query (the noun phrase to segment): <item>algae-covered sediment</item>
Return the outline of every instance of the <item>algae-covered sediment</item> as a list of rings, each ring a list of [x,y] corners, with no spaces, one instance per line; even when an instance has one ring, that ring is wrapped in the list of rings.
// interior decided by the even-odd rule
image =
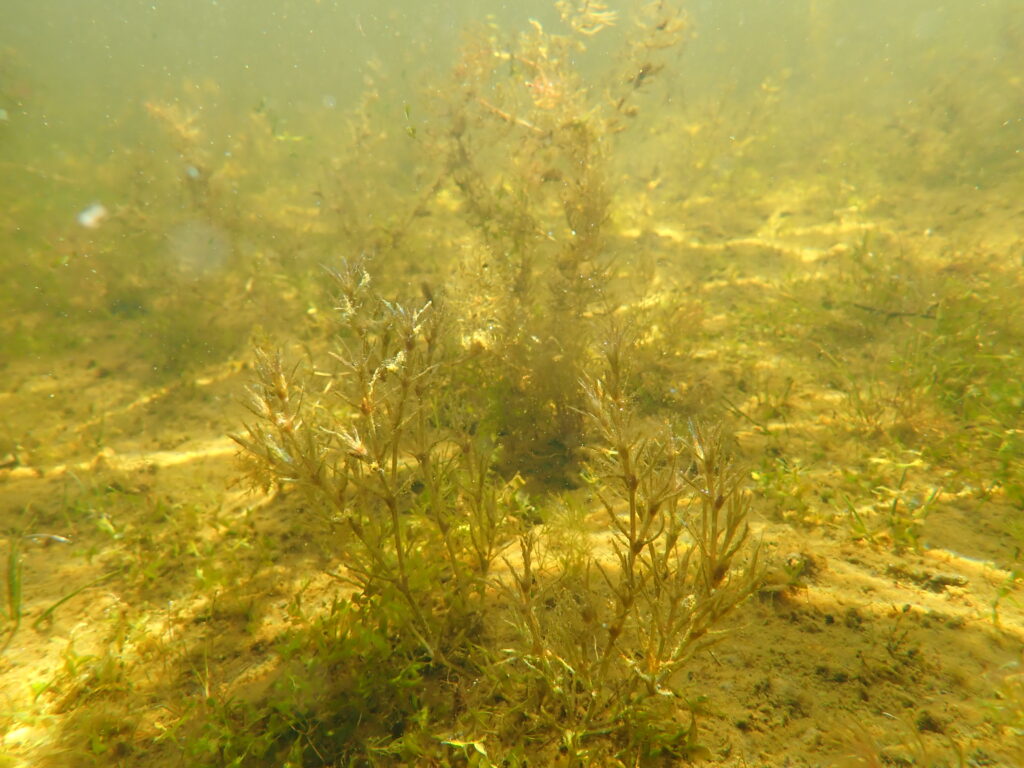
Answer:
[[[1024,471],[1024,391],[1019,98],[1024,19],[1012,2],[988,3],[982,13],[910,1],[895,12],[880,5],[562,2],[520,9],[340,8],[330,3],[97,10],[67,51],[41,59],[36,45],[72,23],[60,10],[16,2],[0,41],[0,303],[0,513],[4,522],[0,748],[8,765],[671,765],[686,761],[738,766],[1014,765],[1024,761],[1020,591]]]

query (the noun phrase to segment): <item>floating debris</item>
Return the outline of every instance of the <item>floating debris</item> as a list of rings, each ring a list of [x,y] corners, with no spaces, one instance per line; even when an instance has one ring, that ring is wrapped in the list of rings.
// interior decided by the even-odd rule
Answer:
[[[61,535],[44,533],[25,534],[22,538],[46,545],[53,543],[67,544],[71,544],[72,540]]]
[[[109,211],[105,206],[98,202],[94,202],[78,213],[76,219],[79,225],[88,229],[96,229],[106,220],[109,215]]]

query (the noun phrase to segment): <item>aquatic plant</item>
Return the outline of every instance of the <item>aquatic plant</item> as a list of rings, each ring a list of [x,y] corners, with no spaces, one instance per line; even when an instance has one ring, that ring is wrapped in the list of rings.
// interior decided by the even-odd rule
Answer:
[[[23,612],[22,597],[22,582],[23,564],[21,560],[20,543],[19,536],[12,536],[9,540],[5,576],[6,608],[3,631],[7,636],[0,648],[0,655],[7,649],[20,627]]]
[[[337,287],[339,331],[334,351],[335,370],[316,369],[316,389],[267,350],[257,350],[257,382],[251,391],[250,409],[258,419],[236,438],[248,462],[251,480],[258,486],[291,485],[303,491],[343,537],[346,578],[361,596],[403,607],[393,618],[402,631],[412,633],[435,663],[453,664],[449,657],[477,627],[485,596],[484,584],[496,555],[511,541],[517,508],[516,481],[499,478],[492,470],[492,446],[486,436],[457,429],[459,417],[450,387],[457,358],[451,356],[445,307],[428,300],[417,308],[386,300],[374,292],[363,263],[354,260],[332,275]],[[434,606],[422,598],[443,582],[447,587]]]
[[[507,562],[516,583],[507,589],[525,647],[505,649],[508,680],[518,679],[516,700],[528,702],[520,715],[534,728],[562,732],[562,746],[573,764],[594,757],[592,741],[610,737],[638,756],[667,755],[690,758],[707,752],[696,739],[699,702],[679,687],[678,673],[698,654],[721,637],[713,628],[758,587],[763,576],[756,547],[749,546],[746,520],[750,499],[731,461],[721,431],[691,423],[687,437],[675,434],[667,425],[644,423],[635,412],[628,389],[629,335],[614,331],[608,340],[603,368],[584,385],[590,438],[585,479],[605,512],[611,552],[606,561],[594,554],[570,570],[551,575],[536,566],[539,539],[532,533],[521,537],[519,565]],[[679,711],[689,711],[690,719],[680,718]]]
[[[666,423],[641,419],[635,406],[633,363],[640,345],[615,310],[643,285],[616,286],[604,232],[611,204],[607,167],[610,140],[638,111],[634,98],[662,68],[658,56],[684,40],[685,24],[677,9],[665,3],[647,4],[623,57],[628,75],[611,78],[613,97],[586,89],[574,63],[588,38],[615,22],[615,16],[597,4],[560,4],[571,35],[548,34],[537,22],[511,45],[485,34],[466,46],[456,72],[457,86],[444,133],[410,135],[445,158],[442,177],[427,195],[456,194],[459,202],[448,210],[471,234],[470,254],[444,292],[427,285],[420,299],[389,300],[374,286],[366,259],[351,259],[332,274],[331,360],[293,364],[264,346],[257,349],[249,406],[253,419],[236,439],[253,486],[297,490],[319,514],[337,548],[351,611],[346,619],[397,639],[391,672],[427,698],[436,673],[450,679],[463,706],[450,708],[444,747],[480,757],[485,735],[503,744],[559,741],[571,765],[592,762],[597,754],[697,756],[701,695],[681,688],[681,671],[716,639],[720,621],[755,590],[763,574],[746,525],[750,500],[718,429],[692,422],[682,435]],[[545,488],[579,484],[606,514],[607,554],[582,542],[575,552],[551,564],[542,521],[553,505]],[[392,757],[425,749],[422,731],[404,729],[401,738],[383,742]],[[562,495],[557,504],[577,508],[586,501]],[[532,478],[535,497],[526,496],[522,477]]]
[[[442,297],[415,304],[387,300],[376,293],[364,262],[354,259],[332,275],[336,288],[336,331],[331,366],[286,366],[280,355],[258,348],[249,406],[254,418],[236,439],[253,485],[295,489],[320,515],[340,557],[337,575],[347,586],[352,620],[394,637],[407,662],[420,668],[410,685],[430,690],[427,669],[443,670],[470,707],[466,717],[478,723],[483,711],[495,714],[495,733],[503,744],[559,733],[578,763],[596,740],[611,740],[627,751],[696,754],[696,708],[679,685],[678,672],[719,636],[714,631],[721,619],[756,589],[762,574],[745,525],[750,499],[728,455],[721,431],[693,424],[685,438],[635,415],[628,386],[631,336],[613,328],[606,336],[604,363],[585,381],[587,437],[586,486],[606,512],[611,554],[588,553],[560,573],[543,563],[544,533],[536,525],[549,502],[525,496],[520,478],[497,473],[503,438],[473,420],[475,404],[465,398],[459,370],[465,355]],[[498,641],[506,621],[516,628],[516,637]],[[681,728],[676,720],[680,708],[691,713],[690,724]]]
[[[476,341],[482,354],[476,362],[489,386],[489,419],[505,438],[506,462],[548,482],[565,482],[580,459],[584,402],[578,383],[594,334],[593,319],[618,307],[623,291],[642,293],[646,285],[615,286],[612,273],[617,254],[609,248],[607,229],[613,194],[609,170],[616,138],[639,113],[638,97],[656,80],[669,52],[679,47],[688,35],[685,17],[675,4],[648,2],[634,20],[635,27],[624,36],[614,69],[594,87],[581,72],[591,38],[617,23],[617,15],[597,2],[557,3],[567,33],[550,32],[534,19],[529,29],[508,42],[493,28],[484,29],[465,44],[454,72],[452,98],[438,122],[445,130],[419,139],[445,161],[436,189],[448,192],[458,223],[467,230],[469,256],[464,261],[462,290],[451,291],[453,304],[461,294],[459,317],[463,335]]]

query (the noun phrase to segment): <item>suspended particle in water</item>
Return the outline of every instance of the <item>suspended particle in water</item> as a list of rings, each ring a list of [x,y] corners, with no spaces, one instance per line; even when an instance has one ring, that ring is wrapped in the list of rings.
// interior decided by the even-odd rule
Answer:
[[[102,204],[98,202],[94,202],[78,213],[76,219],[79,225],[88,229],[97,229],[109,215],[108,209]]]

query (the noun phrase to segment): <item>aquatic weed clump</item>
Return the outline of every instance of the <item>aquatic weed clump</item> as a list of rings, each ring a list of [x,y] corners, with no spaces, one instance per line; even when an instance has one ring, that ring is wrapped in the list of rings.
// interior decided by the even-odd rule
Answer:
[[[604,361],[595,361],[584,384],[587,455],[583,494],[558,503],[585,506],[592,497],[605,512],[604,532],[573,559],[550,552],[546,521],[557,497],[525,495],[519,475],[499,472],[504,439],[477,420],[461,340],[442,296],[412,304],[386,300],[376,292],[363,261],[352,261],[334,274],[336,330],[329,358],[301,366],[286,364],[280,355],[258,348],[250,401],[251,421],[236,439],[253,486],[300,491],[336,546],[346,622],[388,639],[395,654],[387,670],[414,666],[418,672],[407,681],[419,701],[443,699],[401,726],[431,733],[470,732],[504,750],[522,743],[541,753],[557,741],[580,765],[599,752],[697,754],[695,697],[685,692],[680,673],[717,636],[712,629],[755,589],[761,574],[746,524],[749,501],[717,430],[695,425],[682,437],[663,424],[638,418],[629,393],[630,336],[613,328],[607,332]],[[346,685],[378,690],[380,669],[368,668]],[[390,744],[397,756],[411,735]],[[431,750],[453,742],[433,739]]]
[[[302,491],[341,537],[348,579],[359,594],[402,608],[391,616],[397,631],[414,634],[432,660],[447,665],[451,653],[461,649],[484,607],[485,582],[494,560],[515,534],[516,482],[498,477],[491,471],[493,444],[460,425],[450,336],[445,309],[428,300],[416,307],[386,300],[374,291],[362,262],[350,262],[335,274],[338,329],[330,364],[302,376],[266,350],[257,350],[257,382],[251,391],[251,409],[257,420],[239,437],[255,485],[292,486]],[[422,599],[445,583],[437,604]]]
[[[468,37],[454,70],[450,92],[436,121],[444,129],[418,136],[424,147],[443,160],[438,186],[465,255],[459,261],[459,291],[452,291],[464,337],[474,340],[482,354],[474,363],[481,369],[490,406],[484,415],[504,437],[507,467],[547,483],[569,485],[581,458],[584,398],[578,383],[597,332],[595,322],[621,305],[622,296],[643,293],[642,279],[616,280],[617,263],[627,255],[615,251],[609,229],[616,195],[613,161],[617,142],[640,113],[641,98],[688,36],[685,14],[671,2],[650,2],[618,29],[618,14],[599,2],[558,2],[563,32],[551,31],[535,19],[519,35],[507,36],[496,27],[487,26]],[[585,77],[586,67],[599,67],[592,49],[598,34],[615,38],[619,47],[603,77]]]
[[[664,66],[663,55],[686,39],[685,18],[670,2],[644,4],[606,88],[587,87],[576,63],[591,37],[615,24],[616,15],[600,3],[556,4],[569,34],[550,34],[537,22],[510,42],[490,28],[472,38],[462,52],[439,131],[412,134],[443,166],[420,206],[444,216],[464,248],[443,289],[426,286],[418,298],[387,299],[371,278],[367,259],[350,260],[332,274],[331,350],[298,365],[265,347],[258,348],[249,406],[253,419],[236,438],[253,487],[298,492],[322,520],[344,583],[331,633],[389,647],[372,667],[343,674],[317,706],[336,713],[335,698],[349,702],[348,714],[302,735],[321,763],[375,756],[375,761],[492,764],[502,752],[511,764],[558,759],[570,765],[701,755],[697,726],[704,693],[687,689],[684,670],[718,637],[720,622],[758,587],[762,570],[746,524],[750,501],[720,429],[694,422],[680,433],[662,418],[641,418],[633,391],[640,344],[627,328],[646,286],[617,274],[607,231],[615,193],[607,162],[614,137],[638,114],[636,99]],[[565,519],[602,515],[598,532],[565,534]],[[335,727],[349,734],[350,744],[331,746],[325,734]]]

